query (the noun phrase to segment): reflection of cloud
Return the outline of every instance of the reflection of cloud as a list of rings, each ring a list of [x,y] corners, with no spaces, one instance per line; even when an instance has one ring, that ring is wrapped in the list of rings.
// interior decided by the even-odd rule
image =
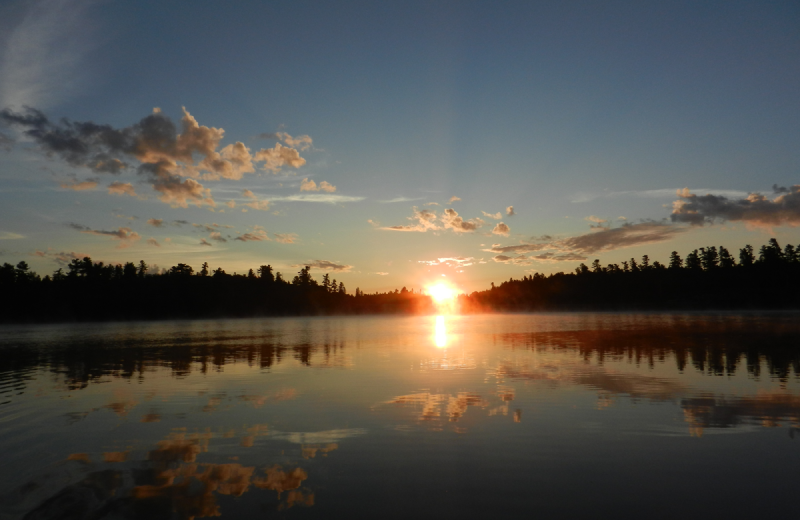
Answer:
[[[795,427],[800,427],[800,396],[784,393],[767,393],[749,397],[716,397],[712,396],[704,397],[690,397],[681,401],[685,419],[689,424],[694,435],[701,436],[705,428],[731,428],[743,423],[758,424],[765,427],[775,427],[780,426],[781,421],[788,421]]]
[[[116,463],[125,462],[130,452],[128,451],[124,451],[122,452],[103,452],[103,458],[104,462],[109,463]]]
[[[317,453],[319,453],[323,456],[327,456],[328,453],[337,449],[338,449],[338,444],[334,443],[330,443],[326,444],[314,444],[304,445],[301,447],[302,451],[302,455],[304,459],[316,458]]]
[[[489,404],[477,394],[469,392],[460,392],[455,396],[447,394],[435,394],[427,392],[422,392],[398,396],[387,402],[387,404],[396,404],[421,409],[418,419],[423,422],[438,419],[446,412],[449,422],[455,422],[463,416],[469,406],[478,406],[485,407]]]
[[[357,428],[350,429],[340,429],[311,432],[286,432],[274,431],[269,434],[270,438],[284,440],[296,444],[328,444],[341,442],[344,439],[363,435],[367,433],[367,429]]]

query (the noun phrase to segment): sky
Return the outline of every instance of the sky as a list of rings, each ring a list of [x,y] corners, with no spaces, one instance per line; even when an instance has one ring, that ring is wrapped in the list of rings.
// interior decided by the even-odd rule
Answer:
[[[698,247],[725,246],[736,254],[746,243],[758,247],[774,237],[782,244],[800,244],[800,6],[797,2],[643,2],[639,1],[571,2],[359,2],[183,2],[54,0],[7,0],[0,5],[0,263],[25,261],[42,276],[85,256],[111,264],[143,260],[155,271],[181,263],[240,273],[268,264],[289,279],[307,264],[317,280],[327,273],[352,292],[420,288],[443,278],[466,293],[534,273],[572,272],[581,262],[617,263],[646,254],[666,264],[672,250],[684,255]]]

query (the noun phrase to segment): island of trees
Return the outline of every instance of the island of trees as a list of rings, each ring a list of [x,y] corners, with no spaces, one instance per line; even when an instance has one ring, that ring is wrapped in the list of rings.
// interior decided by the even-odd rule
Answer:
[[[385,293],[366,294],[358,288],[352,293],[327,273],[317,282],[306,265],[289,281],[267,264],[245,274],[229,274],[220,268],[210,271],[207,262],[197,271],[182,262],[159,274],[149,274],[146,262],[111,265],[85,257],[43,277],[31,271],[25,261],[0,266],[0,321],[13,322],[128,320],[334,314],[403,313],[434,313],[438,309],[427,295],[404,288]],[[462,313],[592,310],[800,309],[800,245],[781,247],[774,238],[757,251],[748,245],[739,250],[737,257],[724,247],[711,246],[692,251],[683,258],[675,251],[665,265],[648,257],[603,266],[599,259],[579,266],[574,273],[537,274],[492,285],[490,289],[459,296],[458,303]]]

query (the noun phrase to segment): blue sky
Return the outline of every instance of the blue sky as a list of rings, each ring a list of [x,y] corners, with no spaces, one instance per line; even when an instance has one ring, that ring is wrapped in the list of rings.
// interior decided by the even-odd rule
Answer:
[[[113,263],[143,259],[162,268],[184,262],[198,269],[204,261],[233,273],[268,264],[291,277],[303,264],[367,291],[420,286],[443,274],[465,291],[486,288],[489,283],[536,272],[572,271],[581,261],[611,263],[646,254],[664,263],[673,249],[683,254],[706,245],[759,245],[775,235],[782,243],[800,243],[800,193],[792,187],[800,181],[800,7],[794,2],[200,2],[186,3],[51,1],[6,1],[0,8],[0,108],[21,115],[25,104],[48,117],[50,131],[64,128],[60,118],[128,129],[160,107],[160,118],[173,120],[180,135],[184,106],[199,126],[225,130],[213,153],[240,141],[254,158],[259,150],[293,149],[302,161],[278,164],[262,161],[236,179],[201,169],[199,149],[164,173],[209,190],[204,197],[179,200],[153,188],[159,180],[140,169],[154,157],[117,151],[127,167],[116,174],[98,172],[88,156],[73,161],[30,133],[33,127],[4,118],[0,176],[0,262],[24,260],[44,275],[78,254]],[[130,186],[109,193],[111,183]]]

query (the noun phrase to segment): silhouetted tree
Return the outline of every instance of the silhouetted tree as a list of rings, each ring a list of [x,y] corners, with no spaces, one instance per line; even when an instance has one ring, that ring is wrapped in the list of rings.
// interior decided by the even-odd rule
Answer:
[[[679,255],[677,251],[673,251],[670,256],[669,269],[675,270],[683,268],[683,261]]]
[[[739,265],[743,267],[749,267],[753,265],[755,260],[754,251],[752,246],[748,244],[744,248],[740,249],[739,256]]]

